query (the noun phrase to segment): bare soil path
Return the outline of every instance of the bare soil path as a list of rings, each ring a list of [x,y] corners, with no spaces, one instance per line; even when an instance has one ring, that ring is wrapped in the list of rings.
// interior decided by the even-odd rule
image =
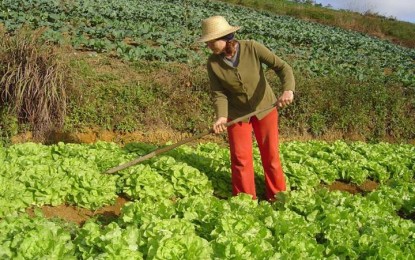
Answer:
[[[51,206],[47,205],[40,207],[40,209],[46,218],[59,218],[69,222],[75,223],[81,227],[88,219],[95,218],[99,219],[102,223],[108,223],[116,219],[120,216],[122,207],[130,200],[123,196],[119,196],[113,205],[106,206],[94,211],[70,205]],[[369,180],[361,185],[351,184],[339,181],[335,181],[333,184],[326,186],[329,190],[333,191],[337,190],[347,192],[353,194],[364,194],[375,190],[379,184]],[[31,215],[34,216],[34,208],[30,208],[26,211]]]

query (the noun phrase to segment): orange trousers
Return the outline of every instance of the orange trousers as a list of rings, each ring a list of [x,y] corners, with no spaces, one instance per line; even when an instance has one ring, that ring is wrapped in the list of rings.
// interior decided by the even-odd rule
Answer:
[[[254,177],[253,156],[253,143],[252,132],[253,130],[260,151],[262,163],[265,175],[266,198],[271,201],[275,200],[274,195],[279,192],[286,190],[286,185],[284,175],[279,156],[278,127],[278,114],[276,108],[259,121],[256,116],[251,118],[249,122],[241,122],[228,127],[228,134],[231,158],[232,185],[233,195],[240,193],[246,193],[252,195],[256,200],[256,193]]]

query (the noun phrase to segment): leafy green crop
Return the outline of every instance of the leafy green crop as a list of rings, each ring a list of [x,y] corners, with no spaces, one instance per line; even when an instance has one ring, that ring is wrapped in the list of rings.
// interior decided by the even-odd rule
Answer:
[[[83,259],[87,259],[91,258],[98,259],[112,259],[116,258],[129,259],[143,259],[143,255],[138,249],[138,245],[140,242],[140,234],[138,228],[133,226],[129,226],[124,229],[120,228],[117,224],[113,222],[103,228],[98,224],[91,222],[87,222],[82,228],[78,230],[77,235],[74,241],[76,243],[79,256]]]
[[[375,77],[400,82],[407,86],[415,87],[413,64],[415,49],[410,49],[354,32],[283,16],[216,1],[178,0],[152,0],[138,1],[126,0],[108,1],[100,0],[74,1],[44,0],[24,1],[4,0],[0,6],[0,19],[11,32],[25,23],[35,28],[42,27],[49,28],[45,36],[49,41],[63,43],[66,37],[75,48],[84,48],[102,52],[112,52],[125,59],[132,60],[150,60],[175,61],[198,64],[204,61],[208,52],[203,47],[193,44],[201,33],[201,20],[211,15],[222,14],[233,24],[242,26],[237,38],[259,40],[283,58],[289,61],[298,73],[314,76],[339,75],[347,74],[361,80]]]
[[[88,259],[116,258],[131,259],[243,259],[273,259],[294,257],[308,259],[337,258],[411,258],[415,249],[415,223],[408,218],[415,213],[415,187],[414,182],[415,146],[381,143],[377,144],[315,141],[303,142],[294,141],[281,143],[280,150],[289,190],[278,194],[276,203],[253,200],[245,193],[235,197],[230,195],[230,179],[229,150],[212,143],[200,144],[194,147],[184,145],[168,153],[123,170],[114,175],[103,175],[104,170],[147,153],[156,147],[150,145],[135,143],[120,147],[112,143],[43,145],[34,143],[16,144],[6,148],[0,148],[0,180],[3,184],[0,190],[0,258],[11,259],[27,258]],[[103,223],[91,217],[81,228],[57,219],[46,219],[37,208],[43,205],[71,204],[81,207],[95,209],[112,203],[121,193],[131,200],[122,207],[120,216],[108,223]],[[331,184],[335,179],[359,183],[367,179],[376,180],[380,185],[375,191],[354,195],[338,191],[329,191],[322,183]],[[257,183],[263,186],[263,176],[257,147],[254,154]],[[36,215],[30,218],[24,211],[31,206]]]
[[[72,242],[70,228],[65,225],[60,225],[54,222],[46,220],[45,218],[38,216],[30,218],[26,215],[22,215],[20,216],[12,216],[1,219],[0,224],[0,228],[2,231],[0,234],[0,258],[5,259],[76,259],[75,254],[75,244]]]

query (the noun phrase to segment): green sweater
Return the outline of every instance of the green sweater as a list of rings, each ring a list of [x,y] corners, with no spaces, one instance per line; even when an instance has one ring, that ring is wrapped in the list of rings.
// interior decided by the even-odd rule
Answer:
[[[239,43],[239,60],[236,67],[232,67],[225,62],[222,55],[217,55],[213,54],[208,58],[207,67],[215,110],[217,118],[222,117],[233,119],[243,116],[254,111],[265,109],[277,101],[276,97],[266,79],[262,64],[264,64],[275,71],[281,80],[284,90],[295,90],[295,82],[292,69],[288,64],[273,53],[263,45],[255,41],[240,40]],[[256,115],[260,120],[264,117],[271,111],[266,111]]]

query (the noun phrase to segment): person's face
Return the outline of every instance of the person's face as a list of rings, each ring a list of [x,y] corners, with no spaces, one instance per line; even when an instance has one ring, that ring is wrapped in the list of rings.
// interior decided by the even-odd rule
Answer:
[[[216,39],[206,42],[207,45],[210,50],[215,54],[220,54],[224,52],[226,45],[226,41],[222,39]]]

